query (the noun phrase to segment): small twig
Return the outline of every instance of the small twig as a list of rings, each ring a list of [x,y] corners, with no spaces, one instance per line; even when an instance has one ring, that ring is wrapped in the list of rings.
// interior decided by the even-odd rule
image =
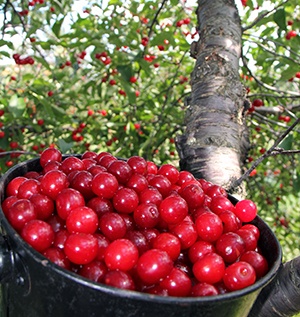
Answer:
[[[0,152],[0,158],[2,158],[6,156],[8,156],[13,154],[14,155],[18,154],[19,155],[32,155],[37,156],[37,153],[24,151],[7,151],[3,152]]]
[[[272,86],[268,85],[264,83],[254,75],[248,66],[248,64],[245,57],[243,55],[242,60],[244,65],[249,73],[251,77],[253,77],[256,82],[261,86],[267,89],[278,93],[279,94],[284,94],[288,93],[290,95],[300,97],[300,94],[296,92],[290,91],[286,91],[278,89]]]
[[[251,24],[246,27],[242,29],[243,32],[247,30],[252,28],[253,27],[264,18],[269,15],[271,14],[279,8],[289,1],[290,0],[287,0],[274,7],[273,10],[266,12],[258,16]]]
[[[274,148],[272,154],[271,152],[269,156],[286,155],[290,155],[299,154],[300,152],[300,150],[285,150],[281,148]]]
[[[235,188],[239,187],[244,180],[249,177],[250,173],[266,158],[268,157],[277,155],[282,154],[291,154],[300,153],[300,150],[293,153],[290,151],[280,150],[280,152],[278,147],[277,147],[286,136],[299,124],[300,120],[300,118],[299,118],[284,132],[266,152],[256,160],[254,162],[250,168],[238,179],[233,182],[229,189],[229,192],[232,192]]]

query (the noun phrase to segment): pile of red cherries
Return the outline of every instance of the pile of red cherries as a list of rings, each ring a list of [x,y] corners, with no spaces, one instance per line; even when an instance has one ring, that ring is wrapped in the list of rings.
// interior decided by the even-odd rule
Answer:
[[[242,289],[253,284],[268,272],[268,263],[258,245],[260,231],[251,221],[256,217],[257,207],[253,201],[246,199],[233,204],[224,189],[203,179],[197,179],[188,171],[178,171],[174,165],[166,164],[158,167],[152,162],[138,156],[133,156],[124,161],[107,152],[96,153],[89,150],[80,156],[63,156],[57,148],[47,148],[40,155],[41,171],[29,171],[24,175],[13,178],[7,185],[5,198],[2,202],[2,209],[11,225],[29,245],[60,267],[69,270],[95,282],[119,288],[164,296],[190,297],[218,295]]]

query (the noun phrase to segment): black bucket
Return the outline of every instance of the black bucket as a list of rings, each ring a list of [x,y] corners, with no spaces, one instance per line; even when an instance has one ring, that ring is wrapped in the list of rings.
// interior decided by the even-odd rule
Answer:
[[[119,289],[93,282],[67,270],[61,268],[48,260],[27,244],[11,226],[6,219],[1,209],[0,212],[1,230],[0,241],[0,317],[63,317],[70,316],[75,317],[112,316],[129,317],[186,317],[190,316],[197,317],[243,317],[247,316],[260,291],[276,276],[281,264],[281,249],[277,239],[269,227],[257,216],[253,222],[262,231],[259,245],[268,261],[270,269],[268,273],[253,285],[245,289],[217,296],[192,298],[166,297]],[[6,185],[15,177],[23,175],[28,171],[40,171],[39,159],[33,159],[11,168],[0,180],[1,202],[4,198]]]

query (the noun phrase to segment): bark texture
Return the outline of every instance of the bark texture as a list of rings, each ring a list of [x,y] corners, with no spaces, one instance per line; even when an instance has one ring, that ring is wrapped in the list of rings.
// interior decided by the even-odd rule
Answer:
[[[191,76],[191,84],[192,90],[185,119],[186,128],[184,134],[177,137],[177,148],[180,158],[180,169],[188,170],[197,177],[205,179],[228,188],[232,180],[241,177],[241,163],[245,159],[249,145],[248,136],[244,118],[245,110],[245,91],[240,81],[239,70],[239,60],[241,53],[241,25],[238,13],[233,0],[220,0],[216,1],[206,0],[199,0],[197,12],[200,40],[191,46],[191,55],[196,58],[195,68]]]
[[[289,262],[285,263],[274,280],[267,286],[263,289],[256,301],[248,317],[289,317],[293,316],[300,311],[300,257],[297,257]]]

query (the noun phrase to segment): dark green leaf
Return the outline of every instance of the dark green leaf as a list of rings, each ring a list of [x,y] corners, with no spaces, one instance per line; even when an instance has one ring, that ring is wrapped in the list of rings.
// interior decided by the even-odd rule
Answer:
[[[296,193],[299,193],[300,189],[300,174],[298,173],[297,173],[293,180],[293,188]]]
[[[278,25],[280,29],[285,30],[286,30],[287,26],[286,28],[286,14],[284,9],[282,8],[283,9],[278,9],[274,14],[274,22]]]
[[[59,38],[60,37],[60,33],[62,24],[64,21],[64,16],[63,18],[55,22],[52,28],[53,33]]]
[[[293,141],[294,139],[292,134],[290,135],[289,135],[279,144],[279,148],[281,148],[285,150],[291,150],[293,145]]]

